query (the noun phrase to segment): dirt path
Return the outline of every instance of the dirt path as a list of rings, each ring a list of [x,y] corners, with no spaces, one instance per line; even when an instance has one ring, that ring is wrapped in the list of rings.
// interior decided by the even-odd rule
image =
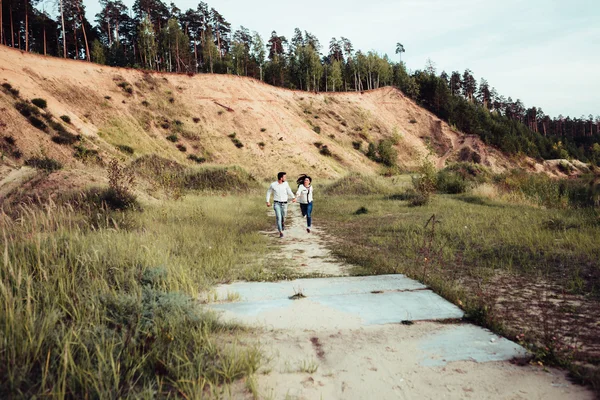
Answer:
[[[291,203],[288,207],[288,215],[286,219],[286,224],[285,237],[282,239],[278,239],[276,230],[266,233],[280,242],[277,251],[271,255],[271,259],[282,260],[286,266],[290,266],[299,276],[313,276],[317,275],[328,276],[345,276],[349,275],[349,266],[339,262],[332,255],[330,251],[326,246],[327,240],[332,240],[325,235],[318,225],[318,221],[313,221],[314,226],[308,234],[306,230],[306,219],[302,217],[299,205]],[[275,222],[275,215],[272,209],[268,213],[271,219]]]
[[[257,375],[259,398],[272,399],[531,399],[594,399],[591,392],[568,381],[563,371],[534,365],[519,366],[506,360],[513,354],[523,354],[524,350],[517,345],[477,326],[433,316],[428,318],[416,315],[423,311],[435,313],[445,307],[448,311],[463,314],[461,310],[440,298],[423,285],[400,275],[374,277],[354,277],[303,279],[290,282],[266,283],[237,283],[217,288],[222,294],[237,291],[239,296],[236,302],[215,304],[215,308],[223,311],[223,317],[256,327],[252,335],[242,339],[249,344],[259,343],[268,360],[267,364]],[[336,262],[325,246],[328,237],[317,227],[308,235],[297,205],[290,205],[286,237],[280,240],[274,231],[268,233],[277,247],[276,258],[285,259],[300,274],[347,275],[349,266]],[[299,300],[287,300],[292,288],[299,283],[306,286],[307,297]],[[411,321],[397,319],[395,323],[385,322],[385,317],[393,314],[412,315]],[[252,398],[251,394],[245,393],[235,398]],[[426,306],[427,299],[435,301]],[[373,285],[382,289],[373,291]]]

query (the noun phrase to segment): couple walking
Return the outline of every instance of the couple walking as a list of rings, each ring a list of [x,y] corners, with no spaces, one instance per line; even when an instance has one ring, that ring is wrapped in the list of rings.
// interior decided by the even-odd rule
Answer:
[[[312,219],[311,215],[313,206],[313,197],[312,178],[305,174],[301,175],[297,180],[298,188],[297,192],[295,196],[287,182],[286,172],[279,172],[277,176],[278,180],[272,183],[267,191],[266,200],[267,207],[270,207],[270,200],[272,192],[273,194],[273,206],[275,213],[280,238],[284,237],[285,223],[285,218],[287,214],[287,207],[289,199],[294,203],[299,202],[303,216],[307,217],[307,232],[310,233]]]

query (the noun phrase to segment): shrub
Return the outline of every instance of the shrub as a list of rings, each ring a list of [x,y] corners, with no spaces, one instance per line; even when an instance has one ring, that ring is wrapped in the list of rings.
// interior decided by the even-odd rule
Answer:
[[[329,137],[329,138],[334,139],[335,139],[335,135],[334,134],[330,134]]]
[[[266,130],[266,128],[261,128],[260,130],[261,132],[265,132]]]
[[[175,134],[171,134],[166,137],[166,139],[172,142],[177,142],[179,139],[177,135]]]
[[[429,200],[430,196],[435,192],[437,183],[437,173],[434,164],[427,158],[422,161],[418,171],[420,175],[416,176],[412,176],[412,182],[413,186],[417,193],[417,195],[413,205],[419,205],[426,204]]]
[[[15,108],[25,117],[27,118],[33,115],[37,116],[41,114],[38,108],[28,103],[23,101],[20,101],[15,104]]]
[[[3,83],[2,86],[6,91],[12,95],[12,96],[17,97],[19,96],[19,90],[16,89],[12,87],[12,85],[8,83]]]
[[[148,107],[150,104],[147,100],[143,100],[141,103],[143,106]]]
[[[232,139],[235,139],[236,137],[236,133],[234,132],[232,133],[227,136]]]
[[[160,126],[164,129],[165,129],[165,130],[170,128],[170,122],[166,119],[162,121]]]
[[[107,100],[110,100],[111,98],[111,96],[107,96],[109,95],[103,97]]]
[[[109,183],[109,189],[106,193],[106,201],[109,206],[114,209],[126,209],[131,208],[137,205],[137,201],[135,196],[133,193],[133,187],[135,184],[135,176],[132,171],[119,164],[118,160],[114,159],[109,162],[107,168],[107,172]]]
[[[322,155],[327,156],[331,156],[333,155],[331,151],[330,150],[327,145],[324,145],[320,148],[319,153]]]
[[[368,213],[368,209],[366,207],[362,206],[356,210],[354,214],[357,215],[367,214]]]
[[[315,142],[313,143],[315,146],[316,147],[320,149],[323,145],[323,143],[321,142]]]
[[[558,168],[558,170],[567,175],[571,175],[575,170],[575,168],[569,163],[564,161],[560,161],[557,166]]]
[[[247,191],[253,188],[257,183],[255,179],[244,170],[238,167],[226,168],[206,169],[199,171],[194,171],[187,174],[185,180],[185,188],[192,190],[205,190],[228,191]]]
[[[179,127],[183,126],[183,122],[180,120],[175,120],[173,121],[174,125]]]
[[[362,141],[353,141],[352,144],[353,148],[359,151],[361,150],[362,146]]]
[[[121,82],[117,85],[117,86],[121,88],[127,93],[131,95],[132,93],[133,95],[133,87],[127,82],[123,82],[125,81]]]
[[[428,204],[430,200],[431,196],[427,194],[423,193],[415,193],[415,194],[409,201],[409,205],[414,207],[421,206]]]
[[[41,120],[35,116],[32,115],[28,117],[28,120],[32,126],[43,131],[47,131],[47,125]]]
[[[78,135],[74,135],[68,132],[61,132],[60,134],[56,135],[51,138],[52,141],[58,144],[65,145],[70,145],[80,140],[80,136]]]
[[[25,165],[35,168],[43,170],[49,172],[51,172],[62,169],[62,164],[58,161],[50,158],[46,157],[33,157],[25,161]]]
[[[238,139],[232,139],[232,141],[237,148],[241,148],[244,147],[243,143]]]
[[[436,180],[436,185],[437,191],[441,193],[456,194],[463,193],[467,191],[468,185],[464,178],[454,172],[453,172],[443,170],[438,172]]]
[[[124,153],[132,155],[133,153],[134,155],[134,149],[131,147],[127,145],[116,145],[117,149],[118,149]]]
[[[408,121],[412,124],[418,123],[417,122],[417,120],[413,118],[412,118]]]
[[[377,161],[389,167],[393,167],[397,164],[398,152],[393,146],[392,141],[388,139],[380,140],[377,150],[378,156]]]
[[[322,133],[321,132],[321,128],[318,126],[314,126],[313,129],[313,131],[317,133],[318,134]]]
[[[194,123],[198,123],[200,122],[200,118],[196,117],[194,117],[193,120]]]
[[[187,147],[185,145],[181,144],[177,144],[177,146],[175,146],[179,149],[178,150],[182,152],[186,152],[187,151]]]
[[[189,156],[188,154],[188,159],[195,162],[199,164],[206,162],[206,158],[205,157],[201,157],[196,155],[190,154]]]
[[[45,99],[39,98],[35,98],[31,100],[32,104],[33,104],[39,108],[44,109],[47,107],[47,102]]]
[[[80,145],[75,146],[75,150],[74,157],[84,162],[96,162],[100,161],[100,157],[97,150],[93,149],[89,149],[84,146],[80,144]]]
[[[10,136],[5,136],[7,137],[4,137],[5,142],[12,146],[13,144],[14,146],[16,142],[14,138],[15,137]]]
[[[49,122],[52,121],[53,117],[52,113],[51,113],[48,111],[46,111],[46,112],[42,114],[42,116],[45,120]]]
[[[61,117],[60,115],[60,119],[66,123],[69,124],[71,124],[71,119],[70,117],[66,115],[62,115]]]

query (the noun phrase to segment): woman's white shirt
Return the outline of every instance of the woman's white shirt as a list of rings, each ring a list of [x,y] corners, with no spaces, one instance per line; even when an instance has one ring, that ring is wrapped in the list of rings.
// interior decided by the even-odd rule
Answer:
[[[299,203],[303,204],[307,204],[312,202],[313,200],[313,188],[314,187],[310,186],[308,188],[303,185],[300,185],[296,194],[296,198]]]

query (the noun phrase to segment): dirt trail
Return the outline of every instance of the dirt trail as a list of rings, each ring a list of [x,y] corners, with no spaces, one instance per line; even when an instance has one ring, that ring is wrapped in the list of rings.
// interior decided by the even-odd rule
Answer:
[[[507,361],[495,361],[495,351],[501,354],[500,343],[512,343],[474,325],[455,322],[416,321],[412,323],[367,324],[353,312],[341,312],[310,295],[304,299],[289,301],[290,305],[262,312],[265,323],[257,323],[255,319],[269,301],[261,302],[257,293],[275,293],[264,288],[271,283],[239,283],[243,285],[263,285],[248,287],[234,307],[246,307],[245,316],[240,315],[241,320],[255,327],[253,335],[242,339],[249,344],[259,343],[268,360],[267,364],[257,375],[259,398],[278,399],[463,399],[593,399],[593,394],[585,388],[575,385],[568,381],[563,371],[531,365],[519,366]],[[317,274],[342,276],[347,275],[350,267],[335,261],[325,246],[331,238],[318,228],[318,218],[311,233],[306,232],[305,221],[301,216],[298,205],[290,203],[285,239],[278,239],[276,231],[266,232],[278,248],[273,258],[282,258],[300,274],[313,276]],[[367,305],[351,293],[341,293],[336,299],[356,311]],[[256,297],[253,303],[243,303],[243,296]],[[227,285],[218,289],[224,292],[236,286]],[[406,293],[423,293],[422,289],[416,288]],[[480,350],[484,348],[495,349],[483,355]],[[235,397],[253,398],[247,393]],[[271,209],[268,217],[275,219]],[[324,284],[329,291],[334,287]],[[288,298],[274,301],[285,302]],[[222,317],[229,318],[226,311]]]
[[[272,254],[271,257],[276,260],[282,260],[286,266],[290,266],[293,270],[301,276],[313,276],[317,275],[330,276],[348,276],[350,266],[346,265],[335,260],[331,252],[326,246],[327,240],[331,240],[331,238],[327,238],[325,234],[318,226],[318,221],[315,221],[313,216],[313,226],[308,234],[306,230],[306,219],[302,217],[299,205],[291,203],[288,206],[288,215],[286,221],[285,238],[279,239],[280,245],[277,252]],[[269,216],[275,223],[275,215],[272,209],[269,212]],[[275,230],[267,233],[270,235],[277,236],[277,231]]]

